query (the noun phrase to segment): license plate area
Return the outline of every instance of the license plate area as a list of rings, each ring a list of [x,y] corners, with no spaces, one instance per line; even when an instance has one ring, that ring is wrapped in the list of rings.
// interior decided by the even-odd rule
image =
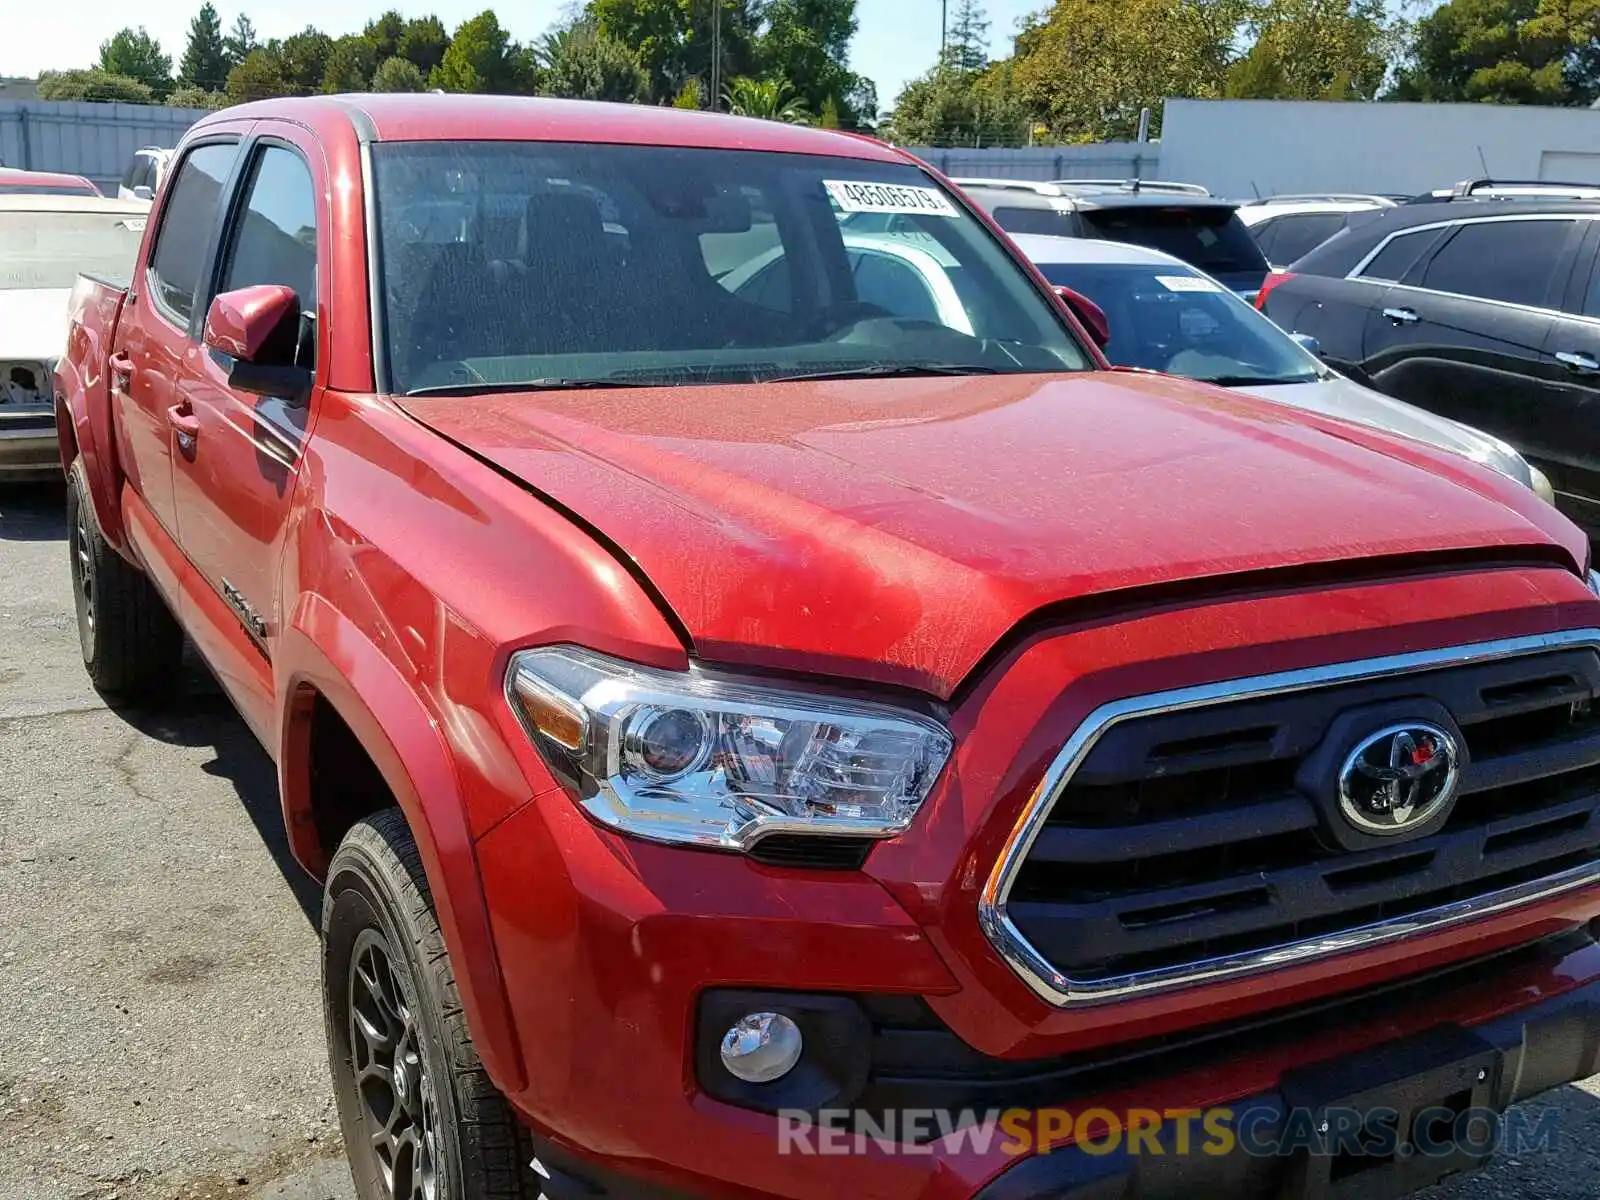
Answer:
[[[1484,1165],[1496,1131],[1463,1114],[1493,1112],[1501,1063],[1501,1053],[1478,1035],[1458,1027],[1443,1027],[1334,1061],[1285,1073],[1280,1089],[1291,1111],[1284,1135],[1293,1158],[1283,1193],[1285,1200],[1371,1200],[1404,1195],[1452,1175]]]

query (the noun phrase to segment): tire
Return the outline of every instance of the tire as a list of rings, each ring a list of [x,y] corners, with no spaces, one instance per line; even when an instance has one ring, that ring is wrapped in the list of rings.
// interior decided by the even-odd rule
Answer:
[[[529,1165],[534,1154],[528,1136],[488,1077],[473,1046],[418,852],[401,811],[391,808],[353,826],[330,863],[322,917],[324,1005],[330,1061],[342,1129],[358,1197],[362,1200],[534,1200],[541,1194]]]
[[[132,699],[157,699],[180,690],[183,633],[149,578],[112,549],[99,529],[81,457],[69,468],[66,500],[70,565],[82,657],[94,687],[112,697]]]

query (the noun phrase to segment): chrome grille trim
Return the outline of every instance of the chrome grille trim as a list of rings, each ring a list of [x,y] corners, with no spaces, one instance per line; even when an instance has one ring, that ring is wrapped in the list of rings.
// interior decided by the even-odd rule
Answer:
[[[1128,719],[1349,683],[1557,650],[1586,647],[1600,650],[1600,629],[1588,628],[1442,648],[1194,686],[1110,702],[1094,710],[1071,735],[1046,770],[1010,835],[979,897],[978,914],[982,930],[1001,956],[1036,994],[1057,1008],[1078,1007],[1169,991],[1308,962],[1445,928],[1600,883],[1600,860],[1530,882],[1414,914],[1392,918],[1329,935],[1255,951],[1090,981],[1074,980],[1055,968],[1020,932],[1005,911],[1011,887],[1062,791],[1100,737],[1111,727]]]

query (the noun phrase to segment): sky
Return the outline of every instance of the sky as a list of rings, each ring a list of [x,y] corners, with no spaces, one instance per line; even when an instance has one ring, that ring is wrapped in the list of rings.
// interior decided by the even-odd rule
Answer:
[[[42,70],[90,66],[98,57],[99,44],[123,26],[143,24],[174,60],[175,70],[186,42],[188,25],[202,0],[143,0],[138,6],[116,0],[5,0],[4,36],[0,38],[0,75],[32,77]],[[410,17],[434,12],[451,31],[463,20],[491,6],[516,40],[530,42],[561,18],[569,0],[521,0],[513,4],[494,5],[492,0],[447,0],[394,3],[386,0],[276,0],[253,7],[230,0],[214,0],[226,31],[240,10],[249,14],[260,38],[285,37],[312,23],[333,37],[358,32],[370,18],[391,7]],[[858,0],[859,30],[852,47],[851,67],[876,82],[881,107],[890,107],[904,84],[932,66],[939,44],[940,0]],[[992,55],[1008,55],[1017,24],[1026,13],[1046,6],[1046,0],[988,0]]]

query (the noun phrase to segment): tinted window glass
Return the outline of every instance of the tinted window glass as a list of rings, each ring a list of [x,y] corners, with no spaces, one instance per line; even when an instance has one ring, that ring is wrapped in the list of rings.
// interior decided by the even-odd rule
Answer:
[[[292,287],[299,299],[302,319],[297,358],[302,366],[313,366],[315,339],[310,336],[317,307],[316,270],[316,226],[314,185],[308,167],[298,154],[278,146],[266,146],[255,159],[240,221],[230,233],[230,244],[220,290],[226,291],[262,284],[280,284]]]
[[[1597,262],[1592,272],[1588,290],[1583,309],[1584,314],[1592,316],[1600,316],[1600,262]]]
[[[231,247],[220,290],[226,291],[261,284],[281,284],[294,288],[304,312],[316,312],[316,229],[314,188],[309,170],[297,153],[271,145],[259,155],[254,166],[241,221],[231,233]]]
[[[1543,305],[1572,225],[1568,220],[1482,222],[1461,226],[1430,261],[1420,282],[1429,289],[1528,305]]]
[[[1287,265],[1298,259],[1345,227],[1346,217],[1345,213],[1308,213],[1286,215],[1275,222],[1276,238],[1269,253],[1273,261]]]
[[[238,148],[234,144],[200,146],[185,158],[162,211],[161,226],[149,271],[154,296],[163,308],[180,322],[187,322],[192,315],[194,296],[204,268],[208,239],[217,215],[223,185]]]
[[[121,186],[129,188],[133,187],[136,174],[141,160],[140,156],[137,154],[133,156],[128,165],[121,180]]]
[[[1316,360],[1278,327],[1222,285],[1183,268],[1125,264],[1040,263],[1040,270],[1050,282],[1078,290],[1104,309],[1112,337],[1104,352],[1114,364],[1154,370],[1234,386],[1300,383],[1315,380],[1322,370]]]
[[[1398,235],[1388,242],[1360,273],[1361,277],[1380,281],[1399,282],[1403,279],[1433,241],[1437,231],[1421,231]]]
[[[1063,236],[1076,236],[1078,231],[1072,215],[1045,208],[1027,208],[1003,206],[994,208],[991,214],[996,223],[1004,230],[1011,233]]]
[[[924,366],[1010,373],[1087,368],[1088,360],[1051,305],[988,232],[919,169],[907,163],[722,149],[511,142],[391,142],[373,149],[389,370],[396,391],[440,388],[469,391],[540,380],[621,386],[739,383],[810,373]],[[900,238],[950,284],[948,325],[903,319],[862,302],[846,238]],[[904,234],[856,235],[839,218],[852,211],[893,213],[911,226]]]
[[[1248,226],[1248,230],[1264,256],[1273,261],[1273,248],[1275,244],[1280,223],[1283,218],[1274,218]]]
[[[1188,207],[1134,207],[1084,210],[1081,214],[1090,225],[1093,236],[1150,247],[1164,251],[1213,274],[1265,272],[1268,264],[1256,243],[1231,209],[1192,206]]]

